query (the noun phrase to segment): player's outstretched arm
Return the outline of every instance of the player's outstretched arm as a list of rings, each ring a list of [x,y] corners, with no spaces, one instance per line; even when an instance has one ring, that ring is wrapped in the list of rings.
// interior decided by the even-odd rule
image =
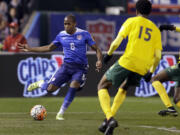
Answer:
[[[92,45],[91,48],[95,51],[96,51],[97,60],[96,63],[96,70],[99,72],[102,67],[102,54],[101,50],[96,46],[98,45]]]
[[[103,61],[106,65],[108,62],[112,57],[113,52],[118,48],[121,43],[123,39],[123,38],[119,33],[118,35],[115,40],[114,40],[110,46],[109,50],[108,51],[103,60]]]
[[[172,31],[176,30],[176,27],[174,25],[160,25],[159,29],[161,30],[159,31],[168,30]]]
[[[118,36],[116,38],[111,44],[107,54],[109,55],[109,56],[113,54],[114,51],[118,48],[121,43],[123,39],[123,38],[119,33]]]
[[[168,30],[173,31],[180,32],[180,27],[179,27],[172,25],[160,25],[159,29],[161,30],[159,31]]]
[[[27,44],[24,44],[18,43],[18,47],[21,51],[28,52],[48,52],[53,50],[57,48],[52,42],[50,45],[40,46],[42,47],[31,47]]]

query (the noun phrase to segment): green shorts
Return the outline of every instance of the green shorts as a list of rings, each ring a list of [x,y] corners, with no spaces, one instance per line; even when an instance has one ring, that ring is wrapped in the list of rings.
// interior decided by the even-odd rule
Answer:
[[[180,87],[180,67],[179,69],[178,64],[175,65],[167,68],[165,70],[168,76],[170,81],[175,81],[176,83],[176,87]]]
[[[128,70],[124,68],[119,65],[118,61],[112,65],[106,72],[105,74],[107,79],[108,80],[112,82],[112,85],[116,87],[117,89],[126,79],[127,81],[127,85],[130,86],[138,86],[140,85],[140,81],[142,77],[142,76],[134,72]]]

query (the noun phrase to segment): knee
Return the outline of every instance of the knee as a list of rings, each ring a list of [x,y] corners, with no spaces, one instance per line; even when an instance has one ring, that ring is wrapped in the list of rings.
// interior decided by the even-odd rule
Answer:
[[[98,91],[101,89],[107,88],[107,84],[104,82],[99,82],[98,87],[97,86]]]
[[[155,76],[151,78],[150,82],[153,83],[155,81],[159,81],[159,79]]]
[[[130,86],[128,85],[127,81],[124,81],[120,86],[119,88],[121,88],[125,91],[127,91],[128,90]]]
[[[152,83],[156,80],[155,76],[154,78],[153,76],[150,81]]]
[[[101,81],[98,85],[98,91],[102,89],[109,89],[111,87],[112,83],[110,82],[106,82],[108,81],[102,83]]]
[[[103,88],[103,86],[101,82],[99,82],[97,87],[98,91]]]
[[[104,75],[98,84],[97,88],[99,92],[100,89],[107,89],[112,86],[112,82],[106,79],[106,76]]]
[[[70,87],[73,88],[79,89],[80,87],[80,83],[77,81],[73,81],[70,83]]]

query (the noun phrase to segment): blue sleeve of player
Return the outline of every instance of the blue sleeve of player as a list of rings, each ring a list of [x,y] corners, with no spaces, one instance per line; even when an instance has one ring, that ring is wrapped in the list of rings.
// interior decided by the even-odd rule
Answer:
[[[90,46],[94,45],[95,44],[96,44],[93,38],[92,37],[88,31],[86,34],[86,43]]]
[[[58,47],[61,46],[59,33],[53,41],[53,44]]]

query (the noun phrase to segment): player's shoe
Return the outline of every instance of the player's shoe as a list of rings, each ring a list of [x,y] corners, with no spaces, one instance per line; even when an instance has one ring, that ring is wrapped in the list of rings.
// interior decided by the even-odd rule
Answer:
[[[107,124],[107,119],[105,119],[98,129],[99,129],[100,132],[104,133],[106,130],[108,123]]]
[[[57,114],[56,116],[56,120],[64,120],[63,115],[61,114]]]
[[[174,116],[174,117],[178,116],[178,112],[176,111],[174,107],[170,107],[166,110],[163,110],[158,113],[159,115],[164,116]]]
[[[35,82],[29,85],[27,90],[29,91],[29,92],[34,90],[40,87],[40,84],[44,83],[44,80],[40,80],[40,81]]]
[[[116,127],[118,127],[118,123],[112,116],[108,121],[108,125],[104,134],[105,135],[113,135],[113,132]]]

